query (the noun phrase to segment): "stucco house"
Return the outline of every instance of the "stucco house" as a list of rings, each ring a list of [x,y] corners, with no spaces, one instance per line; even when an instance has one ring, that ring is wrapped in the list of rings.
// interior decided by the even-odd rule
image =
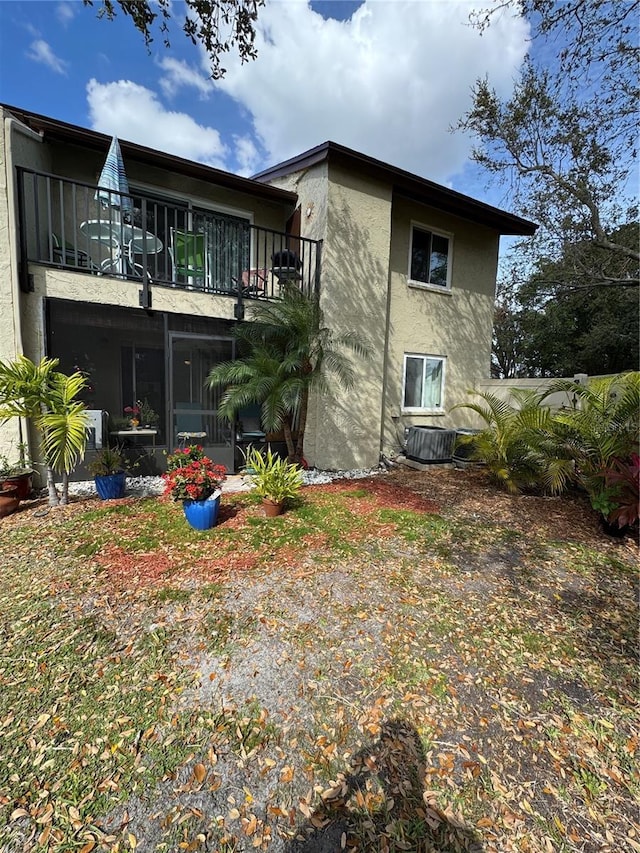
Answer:
[[[238,321],[250,322],[256,301],[277,298],[283,280],[319,292],[326,323],[336,331],[354,330],[369,338],[372,357],[357,362],[357,387],[312,400],[304,454],[311,465],[329,469],[376,466],[381,454],[396,451],[409,424],[462,425],[462,413],[447,414],[475,383],[489,377],[493,304],[500,235],[531,235],[536,227],[528,221],[330,141],[248,179],[120,140],[130,193],[99,193],[98,180],[111,138],[89,130],[9,106],[2,106],[0,193],[0,358],[7,361],[21,352],[36,360],[45,355],[59,358],[62,371],[83,370],[90,381],[85,401],[92,414],[96,443],[123,440],[141,445],[149,459],[162,468],[163,450],[177,446],[179,433],[199,433],[209,455],[232,468],[239,447],[260,431],[259,412],[247,409],[233,427],[216,418],[217,396],[202,385],[211,365],[235,357],[231,327]],[[125,409],[142,400],[158,415],[148,430],[128,435]],[[16,423],[0,426],[0,453],[17,443]]]

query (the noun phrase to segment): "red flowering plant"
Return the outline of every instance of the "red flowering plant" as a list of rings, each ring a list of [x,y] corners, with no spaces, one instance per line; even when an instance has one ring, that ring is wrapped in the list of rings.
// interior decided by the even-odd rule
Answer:
[[[129,415],[132,419],[136,419],[140,413],[141,405],[140,401],[135,401],[133,405],[124,407],[125,414]]]
[[[202,445],[193,444],[182,448],[176,448],[173,453],[167,455],[167,472],[170,472],[179,467],[184,467],[192,462],[204,459],[205,456]]]
[[[167,473],[162,476],[165,482],[165,495],[176,501],[192,500],[197,501],[205,500],[216,492],[226,477],[226,470],[224,466],[216,464],[202,452],[202,448],[198,448],[187,448],[183,450],[177,450],[168,457]]]

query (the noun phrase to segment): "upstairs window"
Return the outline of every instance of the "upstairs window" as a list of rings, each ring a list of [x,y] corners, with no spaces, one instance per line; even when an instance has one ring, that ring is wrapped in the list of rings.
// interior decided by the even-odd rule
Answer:
[[[411,234],[410,264],[409,279],[413,282],[449,289],[449,274],[450,262],[449,257],[451,241],[448,236],[436,233],[414,225]]]
[[[419,354],[404,354],[403,410],[424,410],[436,412],[442,410],[444,383],[444,358]]]

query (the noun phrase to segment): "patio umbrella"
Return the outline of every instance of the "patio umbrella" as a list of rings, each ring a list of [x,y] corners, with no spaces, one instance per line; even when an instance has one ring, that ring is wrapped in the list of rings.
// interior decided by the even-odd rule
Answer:
[[[124,219],[129,219],[132,211],[132,201],[128,195],[119,195],[123,193],[129,194],[129,187],[120,146],[117,137],[113,136],[109,150],[98,181],[99,187],[95,195],[95,199],[100,201],[104,206],[120,210],[124,214],[130,215]]]

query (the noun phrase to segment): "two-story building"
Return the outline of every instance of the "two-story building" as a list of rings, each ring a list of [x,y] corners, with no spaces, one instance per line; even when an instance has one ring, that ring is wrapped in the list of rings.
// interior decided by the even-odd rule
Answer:
[[[233,323],[251,321],[252,307],[260,300],[277,298],[283,281],[295,281],[305,292],[319,292],[326,325],[337,332],[354,331],[370,340],[371,357],[354,361],[358,376],[356,387],[312,399],[305,443],[308,464],[330,469],[376,466],[381,454],[398,450],[408,424],[461,425],[462,413],[447,414],[476,382],[489,377],[493,306],[500,235],[532,234],[536,227],[528,221],[329,141],[250,180],[121,140],[129,192],[101,192],[98,179],[112,139],[96,132],[4,105],[0,151],[0,358],[7,361],[22,353],[37,361],[44,355],[59,358],[61,371],[83,370],[90,384],[84,397],[100,441],[136,440],[161,467],[163,450],[178,445],[180,433],[199,433],[209,455],[233,468],[237,443],[261,430],[257,410],[241,411],[239,424],[229,425],[216,417],[218,394],[206,388],[205,379],[213,364],[234,358]],[[156,413],[149,430],[128,436],[125,409],[142,400]],[[18,441],[17,424],[9,422],[0,427],[0,451],[8,452]]]

